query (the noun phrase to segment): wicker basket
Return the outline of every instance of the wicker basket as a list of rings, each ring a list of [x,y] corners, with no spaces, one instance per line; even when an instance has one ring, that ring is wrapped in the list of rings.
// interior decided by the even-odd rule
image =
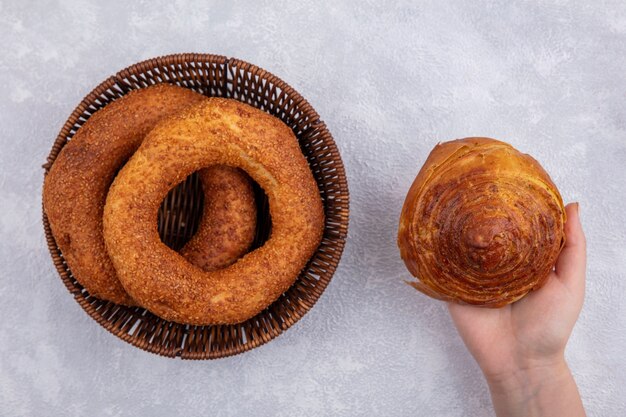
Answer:
[[[85,97],[67,120],[55,141],[44,168],[47,173],[61,149],[93,113],[132,90],[166,82],[192,89],[207,96],[226,97],[240,100],[277,117],[292,128],[309,163],[320,190],[325,209],[326,223],[322,242],[292,287],[270,306],[252,319],[237,325],[199,326],[184,325],[163,320],[142,308],[122,306],[93,297],[76,281],[65,262],[52,234],[44,212],[43,222],[48,245],[53,261],[64,284],[87,313],[110,332],[139,348],[168,357],[180,357],[186,359],[213,359],[241,353],[270,341],[299,320],[316,302],[328,284],[339,262],[347,235],[349,211],[349,195],[343,163],[332,137],[317,113],[302,96],[284,82],[268,72],[249,63],[221,56],[202,54],[176,54],[147,60],[131,66],[104,81]],[[158,227],[163,241],[174,249],[180,248],[195,233],[202,210],[201,186],[195,173],[168,194],[160,209]],[[266,197],[258,186],[256,191],[259,214],[258,228],[254,246],[261,246],[267,238],[271,225]]]

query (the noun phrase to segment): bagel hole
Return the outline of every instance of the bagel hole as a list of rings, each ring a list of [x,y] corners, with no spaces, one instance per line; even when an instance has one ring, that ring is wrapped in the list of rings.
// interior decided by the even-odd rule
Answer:
[[[158,211],[158,231],[162,242],[173,250],[178,251],[190,240],[193,235],[197,232],[202,214],[204,203],[204,194],[198,173],[194,172],[179,184],[170,190],[161,204]]]
[[[179,184],[171,189],[159,207],[158,216],[158,231],[162,242],[173,250],[178,251],[190,240],[197,231],[202,217],[204,205],[204,194],[198,173],[194,172]],[[271,232],[271,219],[267,195],[259,185],[252,180],[253,189],[257,208],[257,225],[254,240],[249,251],[259,248],[268,240]]]
[[[250,251],[254,250],[262,246],[268,240],[271,233],[272,224],[269,206],[269,201],[267,196],[261,186],[257,184],[254,180],[252,180],[257,210],[257,221],[255,237],[250,249]]]

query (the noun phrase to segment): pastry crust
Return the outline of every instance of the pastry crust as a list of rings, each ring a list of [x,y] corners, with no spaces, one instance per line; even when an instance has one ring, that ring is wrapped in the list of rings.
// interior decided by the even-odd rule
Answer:
[[[247,253],[254,240],[256,229],[257,212],[251,180],[242,170],[224,165],[216,165],[198,171],[204,194],[204,201],[203,214],[197,231],[179,252],[188,261],[206,271],[216,270],[228,266]]]
[[[565,241],[564,226],[566,218],[563,202],[558,190],[546,172],[535,159],[518,151],[507,143],[488,138],[466,138],[439,144],[434,148],[410,188],[401,213],[398,240],[401,256],[409,270],[418,280],[409,284],[429,296],[447,301],[491,307],[500,307],[513,302],[543,285],[553,267]]]
[[[53,235],[74,277],[94,296],[120,304],[136,305],[122,286],[106,251],[102,231],[102,215],[108,189],[118,171],[137,149],[148,132],[163,118],[177,113],[190,106],[205,101],[206,97],[187,89],[167,84],[160,84],[143,89],[136,90],[109,104],[89,118],[60,152],[44,181],[43,202]],[[245,253],[253,240],[256,221],[256,209],[251,187],[245,174],[228,167],[216,167],[199,175],[211,184],[219,177],[231,191],[215,188],[205,189],[205,201],[209,201],[209,208],[219,207],[219,210],[205,210],[198,234],[204,237],[212,236],[211,240],[194,239],[191,247],[182,249],[191,256],[193,261],[205,267],[216,268],[224,265]],[[215,227],[220,222],[229,227]],[[219,253],[218,246],[222,247],[223,253]]]
[[[162,122],[149,133],[139,149],[120,172],[109,191],[104,212],[104,234],[107,248],[122,283],[131,296],[143,306],[164,319],[197,325],[239,323],[254,316],[268,306],[291,286],[321,241],[324,225],[323,207],[317,185],[307,162],[291,129],[275,117],[245,104],[229,99],[212,98]],[[171,187],[196,170],[216,163],[242,168],[263,188],[268,197],[272,222],[271,235],[262,247],[250,252],[229,267],[211,272],[206,272],[188,262],[161,242],[156,229],[156,213],[160,202]]]

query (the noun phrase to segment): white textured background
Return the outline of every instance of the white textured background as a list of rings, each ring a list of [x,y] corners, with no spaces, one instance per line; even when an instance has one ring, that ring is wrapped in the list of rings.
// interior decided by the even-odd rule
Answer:
[[[626,416],[626,41],[626,7],[622,1],[475,2],[355,1],[190,2],[186,1],[101,2],[0,1],[0,416],[171,416],[180,415],[375,416],[492,416],[486,385],[451,324],[444,305],[424,297],[402,283],[408,276],[399,258],[395,240],[399,211],[408,187],[432,147],[437,141],[482,134],[502,139],[535,156],[550,173],[567,201],[579,201],[589,244],[588,292],[584,309],[566,352],[590,416]],[[162,54],[193,51],[217,53],[244,59],[270,70],[299,90],[323,116],[341,149],[349,177],[352,200],[349,243],[336,276],[316,307],[297,325],[268,345],[236,357],[212,362],[189,362],[161,358],[127,345],[98,326],[73,300],[54,271],[45,245],[40,220],[41,165],[65,119],[82,97],[107,76],[137,61]]]

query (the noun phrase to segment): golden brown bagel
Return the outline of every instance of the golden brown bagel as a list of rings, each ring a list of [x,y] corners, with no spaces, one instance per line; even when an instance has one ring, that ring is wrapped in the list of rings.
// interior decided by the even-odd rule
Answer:
[[[43,191],[44,206],[55,240],[74,276],[92,295],[121,304],[134,305],[134,301],[128,295],[117,278],[116,272],[106,252],[102,232],[102,215],[107,191],[117,172],[138,147],[145,135],[161,120],[207,98],[190,90],[166,84],[159,85],[134,91],[111,103],[91,116],[60,152],[45,179]],[[217,257],[216,245],[223,247],[226,253],[235,256],[233,260],[245,253],[253,239],[256,213],[252,191],[244,173],[225,167],[214,168],[211,174],[200,174],[205,181],[212,175],[219,175],[222,180],[229,181],[239,191],[226,193],[217,189],[205,190],[205,199],[210,207],[220,207],[222,198],[229,198],[232,211],[222,209],[205,211],[199,232],[201,236],[211,235],[213,239],[204,241],[205,245],[198,239],[194,239],[192,256],[195,262],[215,267],[224,265],[225,258],[221,255]],[[220,230],[212,225],[221,222],[228,222],[231,228]],[[203,225],[210,229],[203,231]],[[191,253],[191,249],[182,249]],[[201,259],[204,252],[206,257]]]
[[[233,263],[247,252],[253,241],[256,229],[256,208],[251,181],[247,175],[239,169],[221,165],[216,165],[199,171],[200,178],[205,196],[203,213],[198,230],[179,252],[188,261],[206,271],[210,271],[223,268]]]
[[[109,191],[104,212],[104,234],[108,251],[124,286],[132,297],[143,306],[164,319],[197,325],[237,323],[252,317],[268,306],[290,287],[317,247],[322,237],[324,222],[323,208],[316,182],[291,129],[275,117],[235,100],[212,98],[166,120],[150,132],[138,150],[119,173]],[[272,225],[271,235],[263,246],[249,253],[228,268],[206,273],[160,242],[156,228],[156,213],[160,202],[171,187],[196,170],[214,164],[223,164],[243,168],[268,194]]]
[[[538,162],[528,155],[520,153],[509,144],[489,138],[466,138],[438,144],[432,151],[409,190],[401,214],[398,237],[401,256],[409,270],[419,280],[410,284],[429,296],[447,301],[492,307],[500,307],[518,300],[530,291],[541,287],[552,269],[564,243],[564,225],[566,217],[561,196],[553,182]]]

